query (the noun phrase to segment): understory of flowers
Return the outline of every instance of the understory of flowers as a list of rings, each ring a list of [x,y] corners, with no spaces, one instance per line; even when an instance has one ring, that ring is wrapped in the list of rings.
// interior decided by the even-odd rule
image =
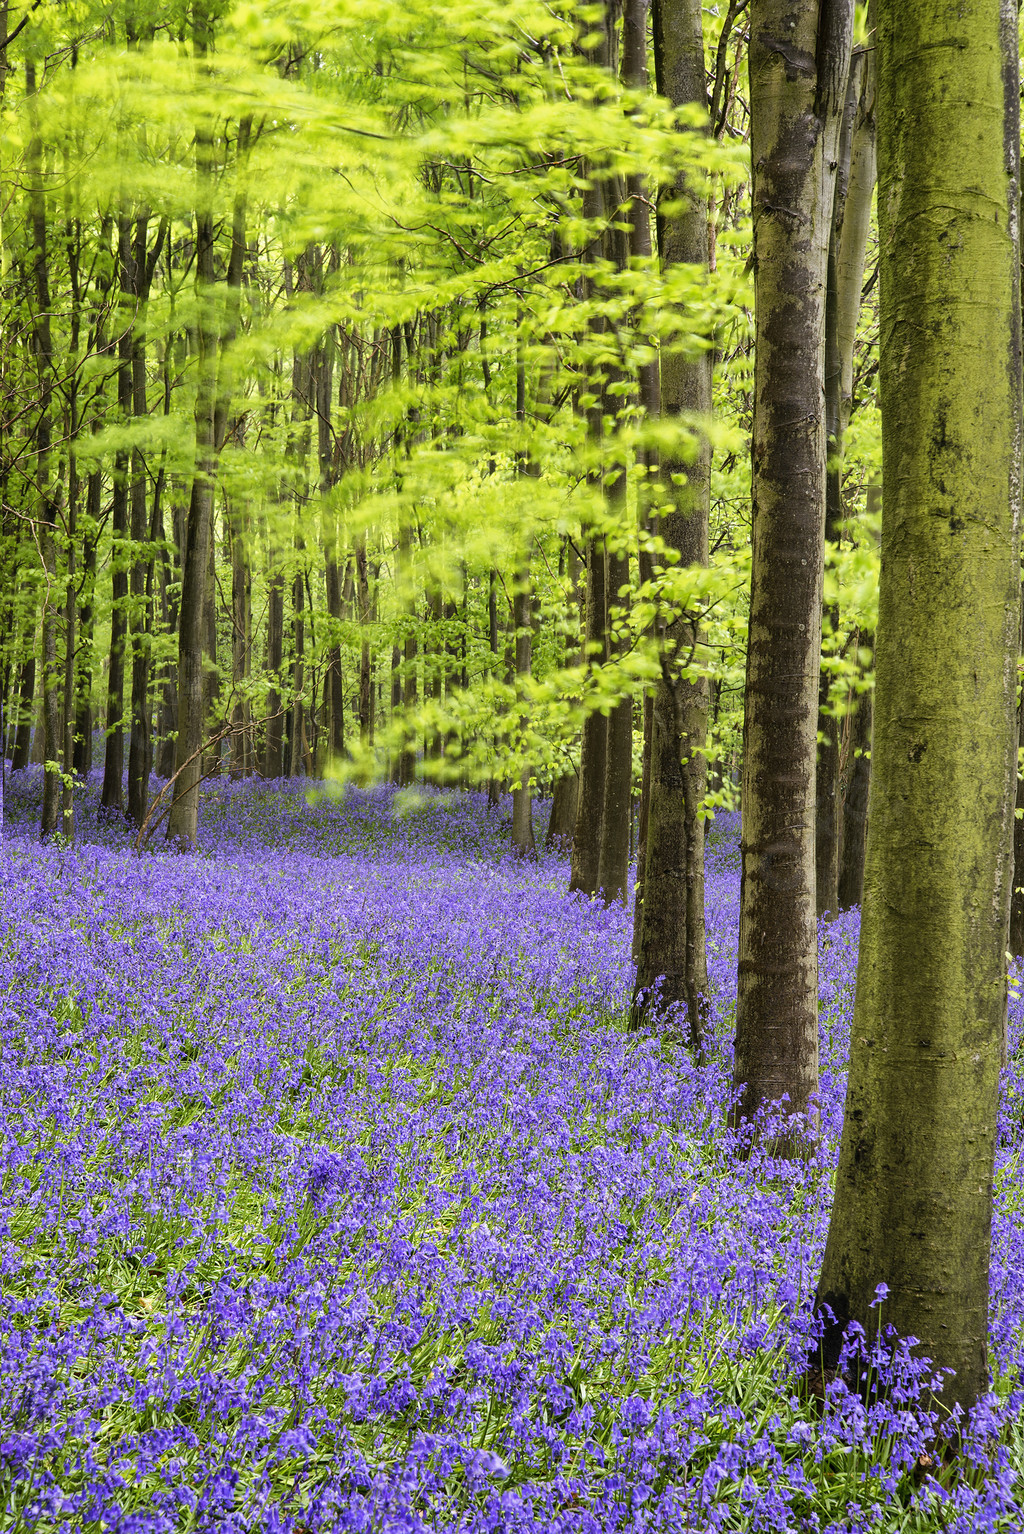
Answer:
[[[631,913],[568,895],[565,858],[551,853],[525,864],[509,854],[507,816],[474,793],[377,789],[330,798],[303,784],[219,781],[203,790],[200,855],[133,854],[125,827],[97,820],[98,781],[82,797],[77,845],[40,847],[34,831],[42,778],[33,768],[8,779],[0,872],[0,1530],[221,1531],[662,1531],[666,1532],[1024,1529],[1024,1398],[1019,1392],[1024,1312],[1024,1225],[1017,1168],[1022,1143],[1021,1008],[1014,998],[999,1147],[991,1309],[992,1388],[953,1455],[944,1455],[927,1404],[928,1367],[899,1346],[878,1362],[888,1388],[862,1398],[835,1381],[820,1401],[798,1399],[795,1386],[815,1336],[810,1307],[824,1240],[843,1101],[858,929],[856,912],[821,929],[821,1148],[808,1164],[739,1156],[727,1126],[738,911],[738,823],[721,814],[709,832],[707,914],[716,1042],[700,1069],[673,1038],[627,1033]]]

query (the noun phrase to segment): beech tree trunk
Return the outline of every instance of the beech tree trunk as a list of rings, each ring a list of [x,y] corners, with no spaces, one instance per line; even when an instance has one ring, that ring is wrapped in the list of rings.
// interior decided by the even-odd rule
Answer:
[[[284,583],[283,576],[279,570],[272,573],[268,585],[268,652],[267,667],[272,681],[268,693],[268,717],[265,743],[264,776],[269,779],[280,779],[284,774],[283,749],[284,732],[282,680],[284,616]]]
[[[49,260],[41,142],[35,113],[36,75],[34,63],[25,61],[25,89],[30,112],[31,134],[26,156],[29,176],[28,211],[31,236],[32,289],[35,309],[32,340],[36,366],[37,415],[34,433],[35,478],[38,489],[37,527],[46,579],[42,612],[42,697],[45,771],[40,833],[44,839],[56,831],[61,800],[60,767],[63,744],[61,724],[61,678],[58,663],[57,627],[59,618],[55,532],[57,519],[56,487],[51,481],[52,420],[54,373]]]
[[[178,775],[167,823],[166,839],[182,851],[194,850],[197,844],[199,788],[205,723],[203,663],[204,615],[207,574],[212,534],[216,461],[215,413],[217,389],[217,339],[213,217],[203,202],[212,146],[202,138],[196,147],[200,184],[200,202],[196,212],[197,366],[197,392],[195,406],[195,464],[182,553],[182,583],[179,616],[178,678],[178,725],[175,766]],[[206,25],[197,17],[197,31]],[[203,46],[206,38],[199,38],[196,46]]]
[[[243,508],[236,507],[226,517],[231,559],[232,653],[232,687],[233,699],[231,718],[233,731],[230,744],[230,773],[235,779],[247,776],[252,770],[251,711],[245,690],[250,675],[251,637],[251,569],[249,555],[247,519]]]
[[[954,1371],[939,1391],[944,1404],[970,1408],[986,1390],[990,1243],[1000,1059],[1003,1039],[1016,744],[1015,695],[1018,645],[1021,394],[1018,196],[1019,136],[1017,10],[1014,0],[947,7],[930,0],[878,0],[879,90],[880,395],[883,427],[883,513],[870,817],[849,1083],[832,1217],[816,1300],[836,1317],[824,1339],[825,1364],[835,1359],[843,1326],[853,1318],[872,1336],[881,1321],[914,1338],[934,1369]],[[889,1286],[884,1306],[872,1309],[878,1283]]]
[[[111,568],[112,600],[107,688],[104,770],[100,802],[102,810],[113,815],[124,811],[124,693],[125,659],[128,631],[129,579],[129,481],[130,455],[124,450],[117,450],[114,460],[111,505]],[[128,421],[132,410],[131,335],[130,280],[127,275],[131,259],[130,219],[122,213],[117,220],[117,253],[121,276],[122,301],[117,320],[120,330],[118,343],[117,396],[118,413],[122,421]]]
[[[34,636],[29,635],[30,649],[22,663],[19,675],[17,710],[11,760],[11,772],[25,769],[29,764],[32,740],[33,707],[36,678],[36,659],[34,651]]]
[[[150,532],[147,492],[147,463],[141,449],[134,448],[131,459],[130,528],[133,548],[130,576],[131,609],[129,622],[132,655],[131,716],[128,774],[128,815],[141,828],[148,808],[149,779],[152,768],[152,736],[149,698],[152,576],[153,556],[144,551]],[[143,325],[153,277],[168,225],[162,221],[152,251],[148,247],[148,216],[140,215],[136,222],[134,248],[131,254],[130,290],[134,302],[136,325],[131,344],[132,418],[142,420],[148,412],[146,372],[146,340]]]
[[[698,1052],[702,1047],[708,988],[704,915],[704,827],[699,813],[706,791],[707,686],[703,679],[690,679],[682,672],[700,640],[696,615],[685,613],[659,626],[660,675],[652,703],[649,741],[647,822],[642,834],[645,862],[642,903],[636,942],[637,972],[631,1018],[634,1027],[649,1014],[667,1019],[685,1006],[689,1043]],[[711,457],[709,440],[701,435],[695,458],[684,462],[681,454],[667,458],[661,468],[668,507],[658,518],[654,528],[682,567],[707,564]],[[659,92],[677,105],[706,102],[701,0],[670,6],[659,0],[654,17],[656,81]],[[678,187],[685,209],[659,225],[662,265],[708,265],[708,206],[703,187]],[[660,393],[662,414],[677,419],[682,415],[711,416],[712,353],[693,360],[664,352]]]
[[[606,756],[601,821],[601,837],[598,864],[598,891],[606,904],[626,903],[631,832],[632,746],[632,699],[628,695],[615,704],[608,717],[606,727]],[[627,552],[609,551],[606,555],[607,603],[621,614],[624,599],[619,593],[629,585],[629,558]],[[609,648],[612,657],[625,651],[625,637],[611,634]],[[625,477],[620,476],[616,497],[624,515]]]
[[[818,1086],[818,1004],[814,810],[825,500],[825,452],[823,363],[826,275],[839,132],[852,40],[853,0],[751,0],[749,62],[751,99],[756,353],[752,450],[752,562],[743,737],[741,897],[734,1085],[739,1095],[736,1118],[751,1120],[762,1106],[788,1099],[787,1112],[804,1114]]]
[[[870,773],[870,759],[872,720],[872,692],[868,690],[859,695],[852,721],[850,748],[852,757],[843,804],[843,817],[838,894],[839,910],[846,910],[860,904],[862,899]]]
[[[517,690],[522,698],[523,679],[530,677],[532,662],[532,596],[526,580],[520,579],[514,599],[515,643],[515,659]],[[512,849],[521,857],[535,858],[537,853],[533,824],[530,768],[526,766],[513,790],[512,821]]]
[[[841,131],[828,266],[825,355],[825,390],[827,455],[825,539],[830,543],[838,542],[843,515],[842,484],[844,440],[851,413],[855,334],[860,310],[865,258],[875,177],[875,56],[872,7],[868,7],[869,46],[856,49],[852,55]],[[818,750],[816,780],[816,900],[818,917],[840,909],[839,882],[840,813],[839,774],[840,750],[838,717],[828,706],[831,675],[823,668],[819,687]],[[840,616],[832,608],[826,615],[834,633]]]
[[[92,737],[93,727],[92,682],[94,651],[94,616],[96,559],[102,488],[101,471],[95,470],[88,474],[85,503],[87,527],[83,540],[83,583],[79,601],[78,618],[79,636],[76,651],[76,687],[73,768],[76,777],[85,778],[92,768]]]
[[[591,896],[597,894],[607,748],[607,717],[599,711],[593,710],[586,715],[582,728],[579,790],[571,850],[569,891],[580,891]],[[591,537],[586,547],[587,569],[586,630],[587,650],[592,663],[600,664],[606,656],[605,554],[603,538]]]

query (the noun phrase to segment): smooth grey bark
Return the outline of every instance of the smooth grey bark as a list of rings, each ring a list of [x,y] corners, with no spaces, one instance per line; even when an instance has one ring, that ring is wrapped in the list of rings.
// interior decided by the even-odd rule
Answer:
[[[649,794],[642,838],[645,862],[636,950],[637,972],[631,1014],[633,1026],[650,1017],[667,1021],[685,1008],[688,1043],[701,1050],[708,991],[704,912],[704,826],[699,814],[706,791],[707,683],[685,673],[699,643],[699,620],[692,612],[657,621],[660,667],[651,710],[647,765]],[[701,433],[691,460],[680,451],[664,459],[661,478],[667,502],[653,526],[668,553],[677,556],[660,567],[706,565],[708,558],[711,454],[708,438]],[[657,0],[654,13],[654,52],[658,90],[676,105],[706,102],[702,10],[699,0],[670,5]],[[659,219],[659,243],[662,265],[708,266],[708,204],[703,186],[681,184],[675,190],[681,206],[672,216]],[[669,351],[661,356],[660,407],[665,418],[711,417],[711,351],[694,358]]]
[[[103,811],[114,816],[124,812],[124,693],[125,659],[128,634],[130,506],[129,499],[130,453],[120,448],[114,456],[111,508],[111,576],[112,598],[107,686],[104,765],[100,804]],[[130,419],[132,407],[130,292],[128,273],[131,259],[131,220],[124,212],[117,218],[117,259],[120,276],[121,302],[118,315],[117,411],[122,422]]]
[[[855,334],[859,315],[875,176],[875,51],[873,35],[873,7],[868,7],[869,45],[853,50],[840,138],[828,264],[825,352],[825,397],[827,452],[825,539],[830,543],[838,542],[843,517],[842,486],[844,440],[851,413]],[[829,705],[830,673],[822,668],[819,687],[818,746],[816,777],[816,901],[818,917],[839,909],[840,785],[840,721]],[[830,609],[826,617],[834,633],[839,620],[838,610]]]
[[[754,415],[752,441],[752,563],[743,738],[741,892],[734,1086],[738,1097],[735,1121],[751,1121],[763,1106],[786,1100],[788,1114],[805,1114],[818,1087],[818,1004],[814,809],[825,502],[824,333],[827,264],[840,126],[852,40],[853,0],[751,0],[749,60],[752,135],[755,316]]]
[[[201,758],[205,732],[203,658],[205,594],[212,533],[216,463],[216,410],[218,349],[214,249],[214,219],[207,199],[211,196],[210,165],[213,149],[205,135],[197,135],[196,287],[197,311],[195,330],[197,385],[195,408],[195,463],[182,552],[182,582],[179,615],[178,677],[178,724],[175,761],[176,780],[166,833],[167,840],[182,851],[195,850],[198,838],[198,811]],[[196,14],[196,50],[204,52],[208,42],[206,18]]]
[[[25,88],[31,132],[26,152],[28,175],[28,217],[31,246],[31,287],[33,302],[32,343],[36,367],[37,412],[33,443],[38,501],[37,528],[46,580],[42,612],[42,713],[45,771],[40,833],[44,839],[56,831],[61,799],[60,770],[63,742],[58,644],[57,553],[55,539],[57,516],[57,487],[51,480],[52,470],[54,371],[49,256],[41,142],[36,111],[37,71],[33,60],[25,60]]]
[[[150,518],[147,495],[147,462],[138,446],[131,454],[130,525],[132,549],[129,585],[131,599],[129,624],[132,664],[131,693],[131,727],[128,768],[128,815],[137,827],[143,826],[148,806],[150,773],[152,768],[152,736],[149,695],[153,557],[146,544],[150,542]],[[133,419],[142,420],[148,414],[145,315],[157,263],[167,234],[168,222],[162,219],[152,248],[148,248],[148,216],[142,213],[136,220],[134,241],[130,256],[129,289],[133,300],[135,317],[131,347],[131,406]]]

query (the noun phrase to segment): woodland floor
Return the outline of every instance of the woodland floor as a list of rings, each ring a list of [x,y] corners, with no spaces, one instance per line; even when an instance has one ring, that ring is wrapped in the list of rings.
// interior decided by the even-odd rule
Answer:
[[[791,1394],[811,1337],[809,1304],[821,1254],[842,1102],[857,939],[856,914],[822,931],[822,1147],[810,1165],[738,1158],[726,1124],[739,881],[735,818],[720,816],[710,834],[707,909],[717,1037],[708,1066],[697,1071],[677,1044],[623,1029],[631,978],[628,915],[566,895],[566,861],[551,855],[527,866],[509,857],[507,825],[474,794],[389,790],[309,798],[306,784],[216,783],[203,798],[201,856],[132,855],[124,828],[96,823],[97,782],[83,795],[77,846],[40,848],[34,831],[42,780],[35,769],[8,780],[0,879],[0,1531],[442,1531],[971,1530],[1024,1528],[1024,1209],[1018,1167],[1022,1143],[1021,1003],[1014,998],[1001,1135],[993,1258],[992,1350],[997,1382],[958,1461],[943,1468],[911,1368],[887,1401],[867,1410],[837,1383],[817,1409]]]

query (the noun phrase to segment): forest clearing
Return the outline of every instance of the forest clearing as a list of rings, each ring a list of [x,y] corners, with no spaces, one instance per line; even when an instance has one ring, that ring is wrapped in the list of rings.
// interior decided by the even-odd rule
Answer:
[[[698,1069],[680,1042],[626,1030],[631,978],[627,911],[567,893],[564,855],[526,864],[508,852],[507,803],[489,814],[485,795],[426,789],[413,801],[391,788],[307,800],[307,784],[219,783],[203,792],[204,857],[132,856],[122,825],[59,852],[40,848],[33,832],[42,774],[20,776],[3,847],[2,973],[4,1142],[0,1528],[42,1530],[411,1530],[893,1531],[1020,1529],[1024,1439],[1020,1422],[1024,1255],[1019,998],[1013,998],[997,1163],[990,1328],[995,1387],[954,1471],[932,1460],[930,1412],[912,1370],[893,1364],[894,1394],[868,1407],[837,1380],[821,1402],[797,1400],[794,1382],[808,1350],[844,1093],[858,919],[852,912],[822,930],[822,1142],[810,1161],[743,1158],[728,1127],[739,885],[736,816],[722,815],[709,835],[707,909],[715,1041]]]

